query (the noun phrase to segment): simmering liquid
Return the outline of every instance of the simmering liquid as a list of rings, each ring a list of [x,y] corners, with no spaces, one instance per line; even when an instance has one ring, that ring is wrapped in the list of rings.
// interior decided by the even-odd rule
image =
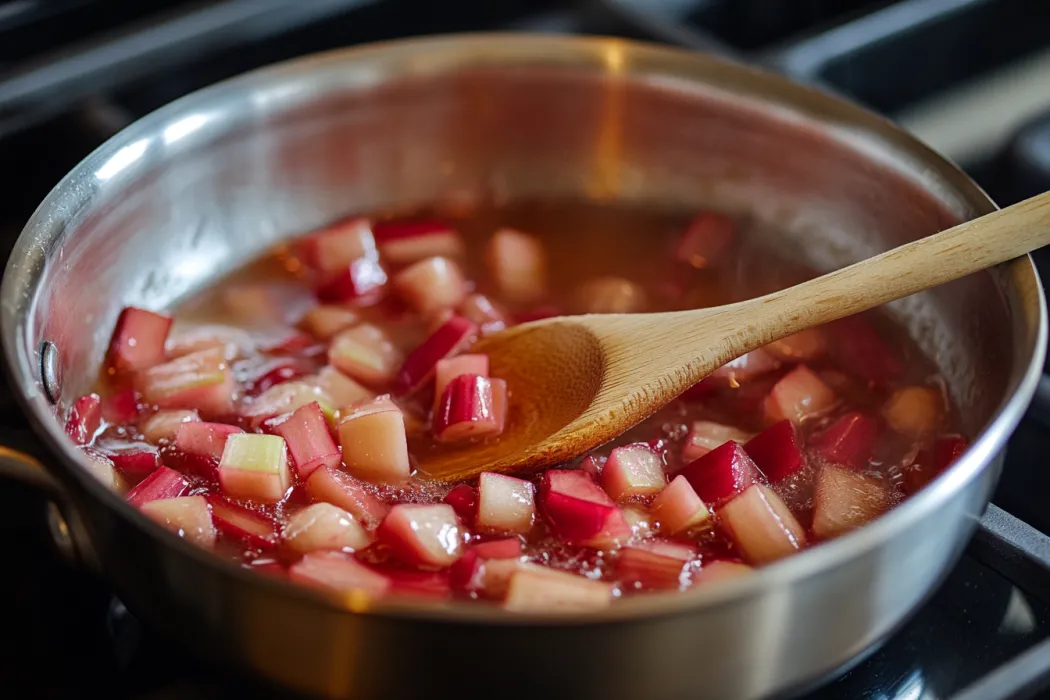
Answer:
[[[485,475],[465,484],[436,484],[415,471],[415,456],[427,450],[500,439],[515,398],[499,377],[488,377],[487,358],[469,352],[473,339],[517,323],[560,314],[645,312],[714,306],[767,293],[814,277],[812,271],[774,255],[777,231],[711,212],[663,213],[619,206],[545,201],[413,212],[390,219],[348,219],[280,247],[172,312],[127,308],[118,322],[96,393],[79,398],[70,410],[66,431],[91,457],[97,475],[167,529],[252,569],[325,589],[485,601],[517,612],[600,608],[625,595],[703,585],[734,577],[860,527],[920,488],[958,457],[966,447],[940,374],[902,330],[877,313],[861,315],[787,338],[733,361],[619,439],[574,462],[537,475]]]

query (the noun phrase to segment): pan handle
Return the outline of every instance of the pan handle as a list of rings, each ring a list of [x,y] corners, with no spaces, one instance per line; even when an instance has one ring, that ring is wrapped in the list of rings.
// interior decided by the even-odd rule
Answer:
[[[0,445],[0,479],[10,479],[24,484],[39,491],[48,500],[47,519],[52,538],[61,553],[78,566],[95,572],[99,570],[96,554],[92,546],[82,519],[71,498],[62,486],[37,459],[25,453]]]

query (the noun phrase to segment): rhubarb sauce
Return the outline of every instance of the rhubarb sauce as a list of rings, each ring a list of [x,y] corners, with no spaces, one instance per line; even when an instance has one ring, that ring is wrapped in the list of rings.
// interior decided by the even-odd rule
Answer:
[[[460,484],[437,484],[416,473],[414,454],[499,439],[515,397],[499,377],[489,377],[487,357],[469,352],[473,340],[514,324],[560,314],[662,311],[715,306],[781,289],[814,276],[808,269],[777,254],[777,231],[716,212],[663,212],[603,204],[531,202],[424,210],[346,219],[296,238],[172,310],[126,308],[119,317],[95,393],[78,398],[67,412],[67,434],[87,452],[94,474],[171,532],[251,569],[322,589],[438,599],[469,599],[519,612],[597,609],[624,595],[684,589],[738,576],[864,525],[922,487],[960,456],[967,446],[940,374],[901,329],[875,311],[779,340],[726,365],[628,433],[572,463],[534,475],[491,475]]]

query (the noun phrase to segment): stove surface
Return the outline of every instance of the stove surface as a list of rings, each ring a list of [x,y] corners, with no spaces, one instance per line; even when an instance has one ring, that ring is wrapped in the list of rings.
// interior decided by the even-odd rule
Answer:
[[[758,63],[860,100],[894,117],[963,165],[1002,205],[1050,188],[1050,34],[1050,4],[1042,0],[611,0],[600,2],[426,2],[403,0],[323,0],[302,4],[276,0],[168,1],[145,8],[138,3],[76,0],[60,5],[42,0],[0,0],[0,161],[9,165],[0,176],[0,248],[7,252],[23,222],[54,183],[93,148],[135,118],[191,90],[257,66],[314,51],[373,40],[426,33],[494,29],[621,35],[711,50]],[[1050,380],[1046,380],[1035,403],[1011,442],[999,492],[968,552],[920,612],[880,647],[849,670],[800,693],[807,698],[1002,700],[1033,697],[1050,682],[1050,537],[1050,513],[1042,503],[1050,481],[1042,456],[1050,445]],[[273,694],[243,678],[233,678],[139,624],[103,582],[68,565],[50,543],[44,523],[45,503],[19,486],[0,488],[0,526],[13,563],[0,579],[0,599],[13,601],[0,633],[9,651],[0,657],[0,676],[7,687],[34,689],[22,697],[205,698]],[[44,456],[4,386],[0,389],[0,442]]]

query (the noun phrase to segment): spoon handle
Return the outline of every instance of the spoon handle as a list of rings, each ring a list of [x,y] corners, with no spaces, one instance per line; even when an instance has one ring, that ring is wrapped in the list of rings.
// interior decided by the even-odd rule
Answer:
[[[787,289],[753,300],[752,311],[762,308],[762,335],[770,335],[767,342],[813,326],[837,320],[948,282],[1021,256],[1050,243],[1050,191],[889,251]]]

